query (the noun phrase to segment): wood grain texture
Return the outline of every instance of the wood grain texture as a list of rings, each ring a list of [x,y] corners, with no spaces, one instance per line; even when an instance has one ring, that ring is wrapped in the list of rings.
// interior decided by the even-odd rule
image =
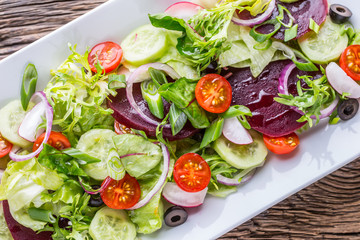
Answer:
[[[360,158],[307,188],[299,192],[226,234],[219,239],[224,240],[249,239],[360,239]],[[18,50],[101,4],[106,0],[64,0],[60,1],[50,0],[0,0],[0,59],[1,59]]]

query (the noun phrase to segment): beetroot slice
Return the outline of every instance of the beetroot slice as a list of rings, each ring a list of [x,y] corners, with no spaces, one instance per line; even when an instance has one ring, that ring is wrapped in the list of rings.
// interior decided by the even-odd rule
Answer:
[[[289,60],[271,62],[257,78],[253,77],[249,68],[244,68],[240,69],[232,68],[228,69],[234,74],[228,79],[232,87],[233,95],[232,105],[245,105],[252,111],[253,115],[249,120],[249,122],[252,128],[268,136],[277,137],[285,135],[293,132],[304,125],[304,122],[300,123],[297,121],[302,115],[294,111],[288,106],[279,103],[274,101],[273,98],[278,96],[278,87],[280,74],[286,65],[292,62]],[[306,75],[310,75],[316,78],[320,77],[322,73],[316,72],[305,72],[301,71],[296,68],[290,75],[288,83],[289,93],[296,95],[296,83],[298,80],[297,76]]]
[[[16,221],[12,216],[10,212],[8,202],[6,201],[2,201],[3,208],[4,212],[4,216],[7,223],[9,229],[14,240],[51,240],[52,238],[51,239],[52,232],[42,232],[38,234],[31,229],[23,226]]]
[[[284,3],[276,0],[276,4],[280,4],[289,10],[292,15],[295,19],[294,24],[298,24],[298,34],[296,38],[298,38],[310,31],[309,27],[309,23],[311,18],[319,25],[325,21],[328,11],[328,5],[327,0],[300,0],[296,2],[292,3]],[[261,33],[266,34],[272,32],[273,26],[269,25],[265,25],[257,28],[256,30]],[[282,26],[280,30],[272,37],[276,39],[284,40],[284,33],[286,28]],[[279,14],[277,7],[276,7],[272,15],[269,19],[275,19]],[[284,22],[287,23],[288,19],[285,12],[285,17]]]
[[[125,89],[118,89],[116,97],[111,96],[107,103],[110,108],[114,110],[113,117],[120,123],[128,127],[144,131],[148,137],[156,137],[156,126],[152,124],[148,123],[141,118],[138,114],[130,105],[127,99]],[[164,128],[163,133],[163,137],[170,141],[177,140],[189,137],[199,131],[193,127],[190,122],[187,122],[184,127],[177,135],[173,136],[170,128]],[[151,118],[160,122],[162,121],[153,116],[148,108],[148,104],[143,98],[141,92],[140,84],[138,83],[133,85],[133,92],[134,98],[137,103],[145,114]],[[163,101],[164,105],[164,112],[166,113],[169,111],[170,105],[167,101]]]

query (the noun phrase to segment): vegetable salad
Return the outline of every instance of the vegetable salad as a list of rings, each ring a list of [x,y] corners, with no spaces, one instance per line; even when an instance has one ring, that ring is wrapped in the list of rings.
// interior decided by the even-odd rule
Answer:
[[[135,239],[141,234],[149,234],[161,229],[164,224],[172,228],[185,223],[188,217],[187,209],[200,206],[206,199],[206,195],[225,197],[237,191],[254,176],[258,168],[264,166],[269,151],[278,154],[290,154],[302,143],[298,134],[318,124],[320,120],[327,119],[332,124],[352,119],[358,111],[360,94],[360,32],[350,24],[351,11],[344,6],[336,4],[329,6],[325,0],[235,0],[209,1],[199,0],[195,3],[182,2],[171,5],[162,13],[149,15],[149,24],[141,26],[117,42],[102,42],[81,53],[76,50],[76,45],[69,44],[69,56],[61,65],[51,71],[52,77],[42,91],[35,92],[38,77],[36,66],[30,63],[22,74],[21,99],[10,102],[0,110],[0,152],[1,174],[0,197],[3,205],[0,209],[0,239],[18,239],[30,236],[37,239]],[[23,230],[10,232],[6,226],[17,226]]]

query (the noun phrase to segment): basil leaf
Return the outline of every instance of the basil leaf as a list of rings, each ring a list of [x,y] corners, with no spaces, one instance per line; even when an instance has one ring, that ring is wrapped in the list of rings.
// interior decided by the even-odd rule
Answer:
[[[212,122],[212,123],[209,128],[206,129],[205,132],[204,136],[201,143],[200,148],[203,148],[210,144],[212,142],[219,138],[222,134],[223,127],[224,123],[224,118],[219,118]]]
[[[20,93],[21,97],[21,102],[22,106],[25,111],[27,110],[30,99],[35,92],[38,78],[38,74],[34,64],[29,63],[31,64],[28,64],[24,72],[22,82]]]
[[[172,104],[169,111],[169,119],[173,136],[174,136],[178,133],[179,133],[186,123],[187,121],[187,116],[174,104]]]
[[[250,110],[250,109],[245,106],[241,105],[233,105],[228,108],[228,110],[223,113],[220,114],[220,116],[226,119],[229,118],[237,117],[241,115],[250,116],[251,118],[252,114]]]
[[[68,149],[63,149],[62,152],[74,158],[80,160],[77,162],[81,165],[84,165],[94,163],[101,162],[101,160],[92,156],[89,155],[75,148],[66,148]]]

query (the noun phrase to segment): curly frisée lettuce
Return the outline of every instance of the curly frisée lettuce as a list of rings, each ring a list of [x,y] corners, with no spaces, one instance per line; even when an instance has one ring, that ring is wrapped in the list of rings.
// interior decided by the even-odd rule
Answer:
[[[49,102],[54,110],[54,125],[59,125],[65,135],[66,134],[73,146],[82,134],[91,129],[96,128],[112,128],[113,125],[112,110],[105,107],[104,102],[108,95],[115,95],[117,91],[109,89],[107,80],[109,76],[102,74],[100,63],[95,66],[100,69],[93,75],[88,62],[88,50],[82,55],[76,52],[76,44],[73,48],[70,44],[69,47],[72,53],[56,70],[52,70],[53,77],[44,90]]]

